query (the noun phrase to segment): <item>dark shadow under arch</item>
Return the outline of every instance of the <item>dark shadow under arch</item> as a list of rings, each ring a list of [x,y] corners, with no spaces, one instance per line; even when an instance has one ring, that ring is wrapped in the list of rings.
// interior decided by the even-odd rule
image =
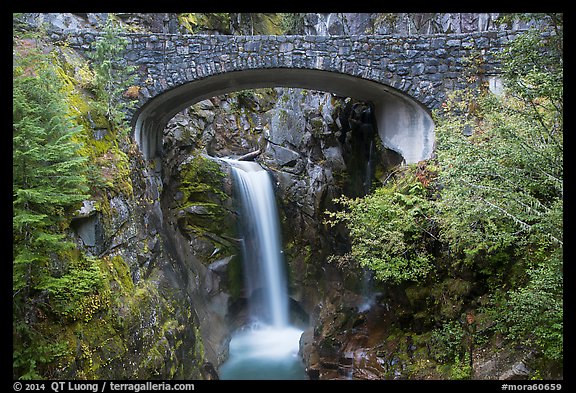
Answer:
[[[434,124],[428,109],[405,93],[386,85],[362,78],[335,72],[307,69],[265,68],[228,72],[214,75],[180,85],[164,92],[150,99],[135,113],[132,124],[135,139],[146,159],[154,159],[161,155],[163,131],[170,119],[180,111],[200,101],[216,96],[247,89],[279,87],[291,87],[330,92],[338,95],[371,102],[374,106],[378,132],[384,146],[401,154],[407,164],[430,158],[434,147]]]

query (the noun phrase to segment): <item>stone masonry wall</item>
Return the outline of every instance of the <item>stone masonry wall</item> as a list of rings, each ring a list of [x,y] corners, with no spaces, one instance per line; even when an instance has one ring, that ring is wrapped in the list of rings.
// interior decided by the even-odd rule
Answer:
[[[498,74],[498,62],[496,56],[506,42],[514,38],[516,31],[487,31],[467,34],[437,34],[417,36],[384,35],[340,36],[247,36],[213,35],[148,34],[132,33],[125,34],[129,42],[125,58],[129,63],[138,67],[138,78],[135,84],[140,87],[140,105],[170,88],[213,75],[234,71],[265,68],[302,68],[328,71],[356,76],[378,82],[403,91],[431,109],[439,107],[444,100],[447,92],[463,86],[463,73],[467,71],[466,59],[473,55],[483,57],[485,75]],[[51,38],[55,40],[66,40],[74,48],[89,51],[98,33],[65,30],[51,33]]]

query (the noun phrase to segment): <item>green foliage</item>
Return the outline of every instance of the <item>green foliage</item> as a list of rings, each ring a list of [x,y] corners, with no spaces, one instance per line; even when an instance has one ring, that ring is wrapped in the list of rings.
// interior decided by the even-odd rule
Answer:
[[[51,253],[68,249],[72,245],[64,239],[64,230],[69,222],[70,214],[79,207],[78,204],[89,197],[87,193],[85,159],[77,154],[79,146],[72,138],[81,131],[70,119],[61,89],[62,85],[53,68],[46,59],[35,54],[25,58],[14,68],[13,103],[13,243],[14,261],[13,290],[17,291],[38,285]]]
[[[16,321],[14,324],[15,337],[20,341],[13,341],[13,368],[19,372],[19,379],[26,380],[39,380],[43,378],[39,373],[38,366],[51,363],[66,353],[66,343],[62,342],[53,342],[27,326],[26,324]]]
[[[66,235],[70,220],[80,206],[80,202],[89,198],[88,187],[88,159],[79,152],[84,148],[81,142],[84,130],[78,122],[78,109],[84,107],[69,99],[73,96],[72,82],[62,67],[58,55],[64,53],[56,49],[49,54],[42,50],[41,36],[37,34],[31,39],[15,35],[13,74],[13,320],[13,356],[14,376],[23,379],[40,379],[57,360],[69,353],[68,343],[61,339],[60,333],[49,332],[53,320],[64,322],[91,320],[94,314],[107,306],[107,295],[102,290],[102,275],[94,260],[85,259]]]
[[[227,13],[182,13],[178,15],[178,20],[181,26],[191,33],[196,33],[204,29],[215,30],[228,35],[230,32],[231,14]]]
[[[445,323],[439,328],[433,330],[431,336],[429,344],[431,357],[440,363],[447,363],[452,362],[456,359],[462,357],[464,354],[463,345],[464,331],[461,325],[458,321],[450,321]]]
[[[94,44],[94,51],[89,54],[95,75],[93,83],[93,87],[96,97],[93,106],[98,115],[104,116],[115,127],[120,131],[120,135],[127,135],[129,128],[128,120],[126,120],[126,110],[132,108],[136,102],[123,98],[135,79],[135,67],[127,64],[123,56],[128,43],[127,39],[121,36],[122,29],[117,27],[110,18],[103,27],[103,35],[97,38]]]
[[[89,162],[88,176],[92,194],[103,198],[105,193],[132,195],[132,186],[129,171],[129,157],[119,146],[125,141],[130,129],[129,125],[125,117],[127,112],[134,106],[135,102],[126,97],[131,90],[138,87],[132,85],[135,78],[133,73],[135,68],[127,65],[123,55],[128,41],[121,35],[122,31],[110,19],[103,28],[103,33],[93,44],[93,52],[89,52],[90,64],[83,59],[78,59],[67,47],[60,48],[61,55],[58,61],[59,76],[65,83],[68,104],[71,114],[84,131],[75,136],[75,140],[82,144],[79,155],[87,158]],[[86,90],[92,90],[93,95],[86,94]],[[100,134],[97,138],[95,130]]]
[[[432,330],[428,344],[430,356],[438,363],[436,367],[437,371],[446,379],[455,380],[470,379],[472,370],[469,347],[467,349],[467,334],[465,329],[460,321],[450,320],[443,323],[441,327]]]
[[[510,291],[505,298],[495,304],[495,316],[499,330],[507,335],[511,339],[531,344],[542,350],[545,357],[562,363],[563,355],[563,287],[562,250],[557,250],[549,257],[527,270],[528,282],[526,286]]]
[[[496,323],[494,327],[512,341],[526,343],[539,350],[545,359],[561,363],[563,358],[563,94],[562,25],[556,25],[552,33],[543,35],[541,31],[531,31],[518,35],[501,55],[505,92],[500,96],[493,95],[479,83],[482,74],[468,76],[472,88],[455,92],[443,106],[443,112],[435,114],[436,134],[436,158],[425,163],[432,170],[410,167],[403,177],[398,177],[366,197],[353,199],[342,197],[335,200],[344,208],[340,211],[328,213],[330,225],[345,224],[349,231],[351,253],[331,259],[351,261],[373,270],[377,279],[393,283],[425,280],[433,270],[440,274],[447,271],[473,275],[491,302],[482,312]],[[455,322],[433,332],[431,343],[432,356],[442,364],[440,372],[452,378],[467,378],[470,368],[460,345],[463,329]],[[472,60],[471,66],[481,69],[481,64]]]
[[[137,366],[132,365],[129,372],[115,366],[124,363],[128,347],[139,345],[127,331],[141,324],[143,316],[155,322],[158,315],[164,312],[159,329],[152,326],[148,329],[143,351],[158,354],[157,360],[164,368],[166,337],[183,334],[184,326],[174,327],[176,320],[182,319],[164,299],[157,286],[151,284],[143,290],[133,284],[128,265],[120,256],[106,256],[101,259],[89,258],[70,239],[70,222],[84,199],[90,199],[99,204],[105,216],[109,198],[119,192],[131,195],[131,187],[128,154],[122,150],[119,137],[125,131],[115,115],[127,109],[122,101],[119,81],[107,85],[106,76],[122,78],[116,67],[122,66],[121,53],[105,45],[121,46],[111,34],[105,35],[95,44],[102,49],[92,61],[93,71],[84,59],[64,44],[47,47],[43,44],[46,32],[42,30],[24,33],[16,28],[15,22],[13,61],[13,367],[13,379],[51,379],[65,375],[72,378],[91,379],[130,374]],[[117,57],[110,65],[98,63],[98,55],[105,61]],[[141,377],[152,375],[152,370],[145,370]],[[190,307],[186,305],[187,317],[191,316]],[[169,354],[170,366],[175,362]],[[89,168],[98,173],[88,173]]]
[[[531,30],[516,38],[501,55],[504,61],[503,70],[509,92],[526,101],[533,101],[546,97],[550,105],[559,109],[562,107],[563,93],[563,70],[562,47],[562,36],[553,36],[544,38],[538,30]]]
[[[104,276],[102,274],[98,265],[94,259],[88,259],[83,263],[72,265],[64,275],[57,277],[49,276],[44,279],[37,289],[47,291],[49,298],[49,302],[50,310],[67,320],[72,321],[80,320],[87,321],[91,319],[95,313],[104,309],[108,306],[108,296],[102,292]]]
[[[434,224],[430,217],[433,213],[433,206],[427,195],[427,191],[420,181],[415,166],[409,168],[408,173],[400,177],[388,185],[378,188],[374,193],[363,198],[351,198],[343,197],[334,200],[346,209],[334,212],[327,212],[329,219],[325,222],[333,227],[339,223],[345,223],[350,232],[352,246],[351,255],[360,265],[374,271],[376,279],[393,283],[423,280],[433,269],[433,258],[429,246],[434,237],[432,233]]]
[[[472,372],[472,367],[470,361],[470,356],[468,352],[464,354],[463,359],[459,356],[456,357],[453,362],[444,365],[440,365],[436,368],[446,377],[443,378],[450,380],[467,380],[471,378]]]
[[[538,98],[533,95],[533,88],[529,86],[520,95],[518,83],[510,83],[515,86],[510,95],[498,97],[488,94],[461,93],[445,106],[446,113],[437,122],[437,153],[442,169],[438,178],[444,188],[439,205],[441,212],[441,236],[455,252],[464,252],[471,261],[475,256],[491,254],[526,241],[542,241],[562,246],[562,221],[558,219],[562,210],[563,180],[563,148],[561,100],[558,96],[558,89],[540,90]],[[513,44],[509,53],[511,63],[515,63],[519,48]],[[529,47],[519,38],[518,44],[527,51]],[[505,68],[517,69],[505,61]],[[472,135],[467,137],[463,132],[466,128]],[[517,79],[519,73],[512,72]]]
[[[563,279],[562,274],[563,218],[563,115],[561,26],[557,34],[544,39],[539,31],[531,31],[517,37],[502,55],[506,89],[504,95],[497,97],[486,92],[472,91],[457,92],[451,101],[447,102],[443,116],[437,118],[437,152],[440,169],[438,180],[443,192],[437,202],[440,239],[447,245],[456,260],[461,259],[477,271],[487,275],[492,297],[492,313],[498,329],[514,341],[528,343],[541,350],[545,358],[562,362],[562,305]]]
[[[304,19],[305,13],[281,13],[281,26],[283,34],[288,34],[299,35],[304,34]]]

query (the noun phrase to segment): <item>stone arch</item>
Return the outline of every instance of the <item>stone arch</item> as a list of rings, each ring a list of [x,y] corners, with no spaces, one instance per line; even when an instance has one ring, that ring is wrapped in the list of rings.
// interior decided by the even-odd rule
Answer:
[[[329,92],[343,96],[371,102],[374,106],[378,132],[384,146],[399,153],[407,163],[414,163],[431,157],[434,147],[434,124],[429,110],[413,98],[398,89],[373,81],[342,73],[300,68],[264,68],[225,72],[182,84],[159,94],[147,101],[134,115],[132,124],[135,139],[146,159],[156,159],[161,156],[163,130],[170,119],[183,109],[205,99],[232,92],[246,89],[280,87],[290,87]]]

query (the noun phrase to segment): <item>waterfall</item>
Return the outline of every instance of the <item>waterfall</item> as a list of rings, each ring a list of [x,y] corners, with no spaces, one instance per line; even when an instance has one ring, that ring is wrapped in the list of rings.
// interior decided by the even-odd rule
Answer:
[[[369,194],[371,190],[372,184],[372,179],[374,175],[374,165],[373,158],[374,144],[374,140],[375,139],[371,138],[369,148],[366,167],[365,179],[363,185],[363,190],[365,195]]]
[[[258,163],[250,161],[234,161],[232,168],[238,190],[238,196],[242,207],[240,215],[245,269],[247,280],[247,291],[252,292],[262,289],[262,309],[253,311],[253,317],[269,322],[275,327],[284,327],[288,325],[288,302],[286,276],[284,272],[284,262],[280,239],[280,232],[274,192],[269,174]]]
[[[231,165],[240,206],[239,213],[239,224],[242,241],[246,291],[253,323],[249,324],[233,334],[229,346],[229,359],[219,367],[220,379],[306,379],[304,366],[299,354],[299,341],[303,330],[290,325],[289,316],[288,288],[281,242],[280,229],[273,186],[269,173],[256,162],[224,159]]]

